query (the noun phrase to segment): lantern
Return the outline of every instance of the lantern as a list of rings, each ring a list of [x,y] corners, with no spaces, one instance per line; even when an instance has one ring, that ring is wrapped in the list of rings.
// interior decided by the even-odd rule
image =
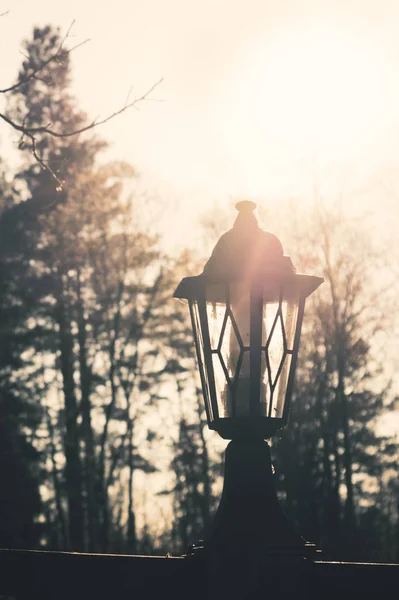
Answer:
[[[284,256],[281,244],[275,236],[261,228],[254,212],[255,202],[243,201],[235,205],[239,213],[232,229],[220,238],[201,275],[184,278],[176,289],[174,297],[188,300],[209,428],[216,430],[225,439],[256,436],[266,440],[287,423],[290,402],[292,394],[303,317],[306,298],[322,283],[323,278],[296,273],[289,257]]]

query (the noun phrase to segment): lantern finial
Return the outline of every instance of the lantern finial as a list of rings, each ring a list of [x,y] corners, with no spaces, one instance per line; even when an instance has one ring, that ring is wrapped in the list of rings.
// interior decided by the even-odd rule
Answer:
[[[252,230],[262,229],[260,221],[256,212],[255,213],[257,207],[256,203],[248,200],[244,200],[237,203],[235,207],[239,213],[237,217],[233,227],[236,229],[240,229],[248,234],[254,231]]]
[[[257,207],[256,203],[252,201],[247,200],[243,200],[236,203],[235,208],[239,211],[243,211],[247,210],[254,211]]]

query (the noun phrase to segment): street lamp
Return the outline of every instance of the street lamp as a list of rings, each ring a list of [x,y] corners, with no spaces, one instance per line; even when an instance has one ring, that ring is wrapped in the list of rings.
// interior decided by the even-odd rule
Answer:
[[[323,278],[296,273],[289,257],[284,256],[282,246],[277,237],[261,228],[254,212],[256,204],[247,200],[235,205],[239,213],[232,229],[220,238],[201,275],[183,278],[173,297],[188,300],[209,428],[231,441],[226,450],[224,489],[220,504],[204,547],[227,553],[244,554],[250,552],[298,554],[302,552],[305,542],[294,530],[281,509],[273,486],[269,447],[265,441],[286,425],[293,388],[305,302],[307,297],[322,283]]]

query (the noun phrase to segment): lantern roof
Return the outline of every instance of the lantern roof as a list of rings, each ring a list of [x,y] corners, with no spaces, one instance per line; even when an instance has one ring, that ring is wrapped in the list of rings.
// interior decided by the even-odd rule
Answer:
[[[289,257],[284,255],[282,244],[274,234],[264,230],[259,220],[256,210],[256,204],[251,201],[241,201],[236,204],[238,214],[232,229],[221,236],[204,268],[203,274],[211,280],[231,280],[238,279],[251,273],[260,273],[266,270],[271,270],[286,273],[294,273],[295,269]]]
[[[309,295],[322,283],[323,278],[298,274],[289,256],[284,255],[283,247],[279,239],[273,234],[263,229],[256,211],[256,203],[251,201],[241,201],[236,204],[238,214],[232,229],[221,236],[205,266],[201,275],[194,277],[188,277],[183,279],[175,291],[174,297],[190,299],[204,283],[230,282],[244,279],[248,281],[255,279],[259,280],[274,279],[293,281],[302,286],[305,296]]]

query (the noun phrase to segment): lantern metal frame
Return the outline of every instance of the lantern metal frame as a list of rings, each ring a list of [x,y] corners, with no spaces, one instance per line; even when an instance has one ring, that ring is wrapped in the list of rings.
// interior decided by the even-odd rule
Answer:
[[[235,284],[236,280],[222,280],[216,281],[203,274],[196,277],[184,278],[176,290],[174,297],[188,300],[206,412],[209,428],[216,431],[225,439],[230,439],[255,435],[264,439],[271,437],[276,431],[287,424],[294,383],[297,359],[306,298],[319,286],[323,278],[294,273],[284,274],[271,270],[265,270],[246,283],[250,296],[250,346],[244,345],[230,301],[230,286]],[[206,303],[206,288],[213,285],[224,287],[225,309],[218,343],[215,348],[211,343]],[[248,416],[237,416],[236,404],[237,398],[237,389],[244,353],[249,353],[250,369],[249,412]],[[218,394],[212,358],[216,355],[220,361],[231,396],[232,408],[230,417],[220,417]],[[221,349],[228,319],[230,321],[240,348],[240,352],[234,376],[229,375]],[[277,294],[278,306],[267,339],[262,341],[262,323],[264,306],[268,303],[263,287],[271,281]],[[285,292],[288,288],[296,298],[297,308],[292,347],[288,347],[283,314],[283,303],[286,299]],[[283,414],[279,417],[272,416],[273,395],[288,356],[292,357],[287,378]],[[282,338],[282,351],[280,363],[276,375],[272,377],[268,348],[277,327],[281,328]],[[268,404],[268,415],[262,416],[259,412],[262,354],[265,358],[270,396]]]

